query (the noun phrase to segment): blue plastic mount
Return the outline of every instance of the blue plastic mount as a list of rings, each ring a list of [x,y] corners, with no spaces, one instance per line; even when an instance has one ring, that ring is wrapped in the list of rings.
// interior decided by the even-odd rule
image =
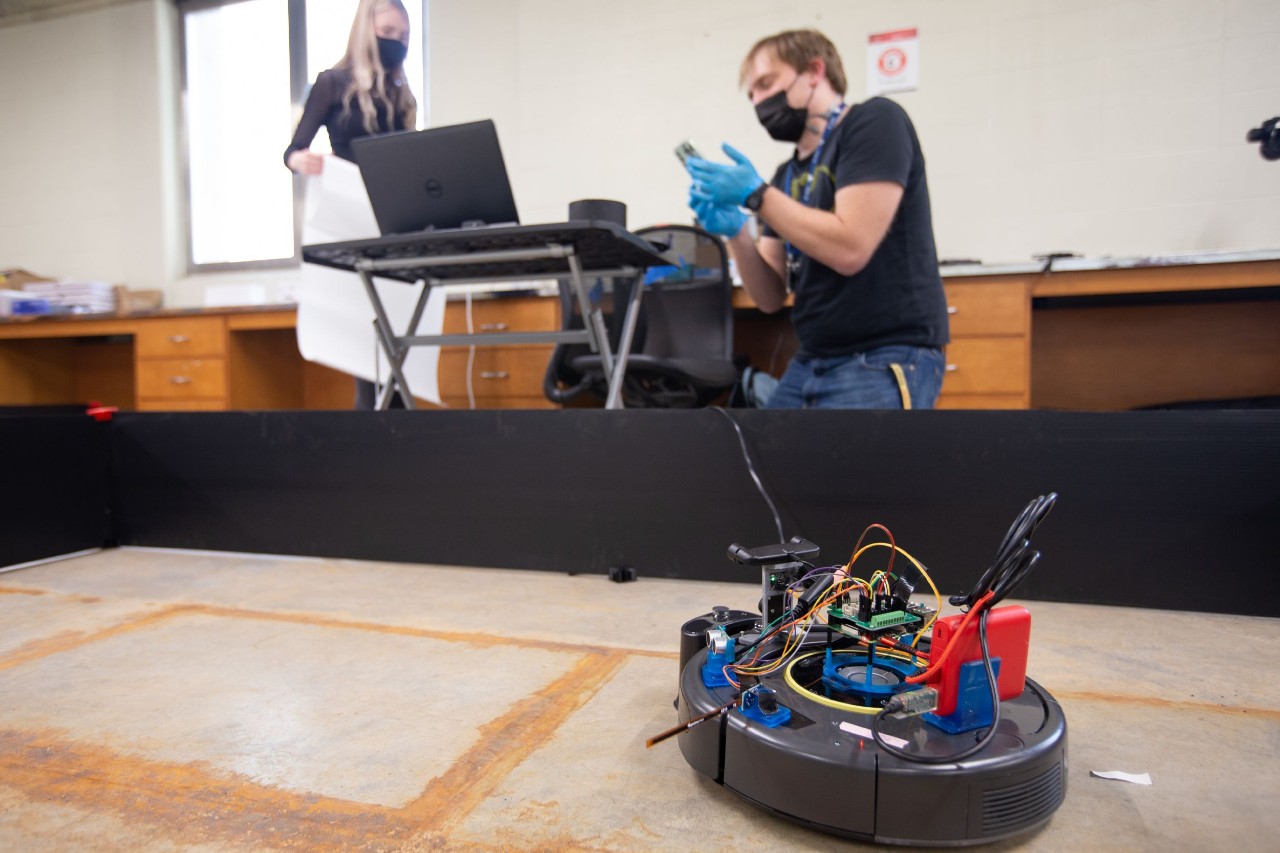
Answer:
[[[956,707],[951,714],[944,716],[927,713],[921,716],[926,722],[950,734],[959,734],[991,725],[994,717],[991,695],[982,659],[961,664]],[[998,680],[1001,659],[992,657],[992,669]]]
[[[833,653],[832,649],[827,648],[823,669],[822,682],[832,689],[871,700],[886,699],[906,687],[905,679],[916,672],[917,668],[907,663],[886,656],[877,658],[872,647],[871,653],[842,651]],[[899,684],[874,684],[873,679],[876,668],[896,672],[901,677]],[[850,665],[865,664],[865,678],[858,680],[849,679],[839,674],[839,668]]]
[[[723,654],[717,654],[708,647],[706,659],[701,668],[702,681],[706,687],[719,687],[730,686],[730,682],[722,670],[734,662],[735,650],[735,638],[729,637],[727,641],[726,649]]]
[[[791,719],[791,712],[789,708],[779,704],[776,711],[771,714],[764,713],[759,707],[756,691],[752,689],[742,693],[742,699],[736,709],[745,716],[770,728],[775,728],[785,724]]]

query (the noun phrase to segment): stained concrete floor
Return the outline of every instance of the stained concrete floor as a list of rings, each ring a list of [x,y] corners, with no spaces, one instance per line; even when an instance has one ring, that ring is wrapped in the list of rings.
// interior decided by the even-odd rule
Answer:
[[[618,585],[598,576],[125,549],[0,574],[0,851],[492,850],[851,850],[862,845],[799,828],[755,809],[689,769],[673,740],[646,750],[645,739],[672,725],[680,624],[718,604],[750,610],[758,593],[751,585],[650,579]],[[1280,833],[1280,684],[1280,632],[1272,619],[1027,602],[1034,616],[1028,673],[1061,701],[1070,736],[1067,799],[1046,828],[985,850],[1274,850]],[[1150,772],[1151,787],[1093,778],[1089,770]]]

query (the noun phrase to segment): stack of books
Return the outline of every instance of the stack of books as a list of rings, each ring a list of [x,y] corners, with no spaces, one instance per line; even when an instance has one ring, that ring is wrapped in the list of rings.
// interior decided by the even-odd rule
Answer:
[[[112,285],[106,282],[65,280],[67,281],[54,281],[30,282],[23,285],[23,291],[41,299],[47,300],[53,313],[110,313],[116,310],[116,298]]]

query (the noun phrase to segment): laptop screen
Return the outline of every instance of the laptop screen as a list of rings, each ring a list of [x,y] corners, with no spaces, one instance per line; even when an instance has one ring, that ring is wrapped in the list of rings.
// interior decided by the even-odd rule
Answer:
[[[463,124],[354,139],[352,149],[366,187],[373,211],[382,235],[414,233],[429,230],[518,223],[517,212],[494,124],[491,119]]]

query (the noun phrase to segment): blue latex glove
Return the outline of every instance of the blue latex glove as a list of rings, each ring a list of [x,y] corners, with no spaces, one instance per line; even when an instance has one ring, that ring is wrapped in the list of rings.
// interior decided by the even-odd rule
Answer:
[[[702,228],[710,233],[731,238],[737,235],[746,223],[746,216],[738,207],[729,205],[716,205],[704,194],[698,192],[696,186],[691,188],[689,205],[697,217]]]
[[[748,159],[726,143],[721,146],[726,155],[734,161],[734,165],[726,165],[691,157],[686,163],[686,167],[696,186],[716,204],[723,206],[740,206],[751,192],[758,188],[764,182]]]

